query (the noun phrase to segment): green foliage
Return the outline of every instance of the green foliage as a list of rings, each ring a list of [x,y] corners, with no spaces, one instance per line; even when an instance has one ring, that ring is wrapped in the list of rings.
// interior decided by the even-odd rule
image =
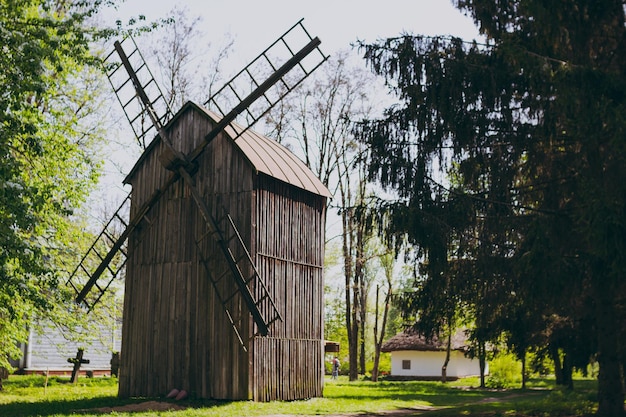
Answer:
[[[512,353],[501,353],[489,362],[489,375],[486,381],[487,388],[496,388],[498,389],[520,387],[522,380],[521,369],[521,364]]]
[[[72,215],[86,198],[99,176],[100,162],[95,153],[95,143],[102,141],[102,133],[92,113],[97,106],[97,92],[103,76],[92,68],[97,62],[90,52],[90,42],[105,34],[88,26],[88,20],[105,2],[58,2],[43,0],[0,0],[0,37],[2,41],[0,63],[0,160],[0,294],[0,366],[7,366],[7,357],[16,357],[16,343],[25,340],[26,329],[37,314],[44,314],[67,300],[59,285],[64,279],[61,273],[68,251],[80,229]]]

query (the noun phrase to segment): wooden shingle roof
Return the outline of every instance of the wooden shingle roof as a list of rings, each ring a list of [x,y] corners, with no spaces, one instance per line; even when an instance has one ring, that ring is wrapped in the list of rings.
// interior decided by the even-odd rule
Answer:
[[[244,127],[232,122],[225,130],[231,138],[235,138],[234,143],[242,152],[257,172],[261,172],[302,189],[327,197],[331,197],[330,192],[323,184],[303,162],[285,147],[274,140],[249,129],[237,137]],[[216,122],[222,120],[220,116],[208,110],[203,110]]]
[[[410,329],[394,336],[383,344],[381,349],[383,352],[404,351],[442,351],[446,350],[447,338],[443,337],[440,338],[435,336],[433,339],[429,340],[412,329]],[[452,336],[451,345],[452,350],[464,350],[466,346],[466,338],[464,332],[462,331],[456,333]]]
[[[243,126],[233,122],[224,130],[231,139],[236,138],[232,141],[257,173],[261,173],[280,180],[288,184],[325,197],[331,197],[329,190],[301,160],[285,147],[274,140],[258,133],[250,129],[246,130]],[[168,123],[170,124],[180,115],[192,108],[204,115],[215,123],[221,121],[221,116],[192,102],[187,102],[172,120]],[[129,179],[141,165],[146,155],[153,149],[160,139],[158,135],[139,159],[124,181],[129,184]]]

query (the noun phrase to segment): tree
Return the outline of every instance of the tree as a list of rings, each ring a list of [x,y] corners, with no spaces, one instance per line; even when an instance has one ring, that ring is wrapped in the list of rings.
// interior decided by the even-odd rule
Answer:
[[[200,28],[202,21],[200,15],[190,19],[188,9],[177,5],[170,13],[171,17],[165,21],[162,30],[151,32],[151,36],[153,45],[151,49],[165,87],[164,94],[169,106],[175,111],[180,108],[187,101],[192,99],[204,102],[209,98],[217,82],[222,81],[222,62],[232,52],[234,41],[230,35],[226,34],[217,50],[213,51],[213,43],[208,40]]]
[[[394,293],[394,278],[395,256],[391,250],[387,250],[386,252],[379,255],[378,259],[381,265],[385,278],[385,284],[386,288],[383,305],[383,310],[380,327],[378,323],[379,317],[379,303],[380,285],[377,284],[375,302],[375,321],[373,329],[374,349],[374,360],[372,372],[372,382],[378,381],[379,373],[379,368],[382,345],[385,339],[387,325],[391,303]]]
[[[22,1],[4,0],[0,2],[0,36],[3,41],[0,63],[0,109],[0,156],[2,160],[0,171],[0,305],[0,367],[8,367],[7,358],[16,358],[18,342],[24,342],[30,325],[37,315],[44,315],[65,299],[59,289],[61,264],[65,249],[77,230],[70,218],[72,213],[85,199],[98,177],[99,164],[94,145],[102,136],[96,124],[86,125],[84,121],[93,119],[90,91],[75,84],[79,79],[86,84],[93,74],[88,68],[97,62],[90,53],[90,42],[105,33],[88,26],[89,18],[103,6],[103,2],[63,2],[39,0]]]
[[[376,73],[383,75],[402,103],[389,109],[383,119],[364,124],[363,138],[372,148],[371,175],[398,192],[401,199],[394,233],[407,233],[414,243],[424,246],[430,261],[438,259],[435,244],[444,234],[433,236],[414,218],[433,205],[447,202],[447,196],[433,183],[433,161],[445,169],[447,156],[463,167],[463,185],[459,194],[474,206],[488,203],[502,210],[485,212],[494,220],[485,243],[497,244],[510,262],[510,270],[533,296],[550,285],[554,289],[572,288],[586,291],[593,298],[599,369],[599,415],[623,416],[624,388],[620,339],[623,323],[618,321],[626,264],[626,183],[626,149],[624,145],[626,86],[624,75],[626,69],[624,3],[616,0],[572,1],[556,4],[533,0],[504,2],[458,0],[455,5],[472,16],[486,40],[483,45],[454,38],[430,38],[408,35],[364,46],[366,58]],[[526,258],[539,258],[547,243],[558,245],[548,248],[541,274],[524,275]],[[529,297],[525,306],[545,307],[546,298]],[[567,296],[579,298],[584,294],[566,292]],[[556,293],[551,301],[560,301],[561,294]]]

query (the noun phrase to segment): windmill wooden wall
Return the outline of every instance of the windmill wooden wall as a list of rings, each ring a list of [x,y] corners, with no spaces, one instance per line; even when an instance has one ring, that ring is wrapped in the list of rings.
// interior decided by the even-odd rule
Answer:
[[[211,237],[196,243],[206,232],[206,226],[184,183],[180,181],[166,191],[149,212],[137,231],[130,236],[126,280],[119,396],[162,396],[174,388],[183,389],[200,398],[273,400],[280,399],[289,400],[321,396],[323,376],[323,252],[327,189],[305,183],[312,178],[304,178],[304,183],[294,185],[299,179],[286,176],[277,179],[254,162],[260,139],[269,149],[278,146],[251,132],[235,143],[223,133],[213,140],[199,159],[195,181],[209,207],[216,217],[221,216],[222,206],[231,215],[284,320],[271,324],[269,336],[253,336],[256,330],[242,297],[235,296],[227,304],[233,314],[244,318],[241,329],[248,351],[243,349],[225,314],[207,274],[219,275],[224,266],[220,253]],[[169,178],[170,172],[164,169],[158,159],[164,147],[157,138],[125,180],[132,185],[132,210],[136,210]],[[189,102],[166,128],[175,147],[187,155],[212,128],[214,115]],[[217,284],[221,294],[230,294],[236,291],[234,280],[226,276]],[[208,269],[203,266],[200,254],[209,258]]]

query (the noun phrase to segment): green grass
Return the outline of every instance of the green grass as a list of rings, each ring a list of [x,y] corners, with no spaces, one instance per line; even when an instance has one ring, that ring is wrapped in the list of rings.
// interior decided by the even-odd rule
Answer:
[[[324,397],[302,401],[259,403],[244,401],[233,402],[200,400],[192,400],[176,403],[190,407],[185,410],[177,411],[165,411],[117,412],[112,414],[118,417],[171,416],[177,417],[208,416],[255,416],[289,414],[298,415],[361,414],[408,408],[417,409],[433,408],[425,414],[433,417],[466,415],[473,416],[578,416],[593,413],[595,405],[596,382],[591,380],[576,381],[576,389],[572,392],[554,388],[550,382],[545,380],[531,380],[528,390],[483,390],[472,388],[479,382],[475,379],[467,379],[443,385],[437,382],[387,382],[373,383],[368,381],[348,382],[346,378],[335,381],[326,380]],[[103,407],[113,407],[156,399],[141,399],[121,400],[117,398],[117,380],[109,378],[80,378],[77,385],[69,384],[68,378],[51,378],[44,390],[44,378],[39,376],[11,376],[4,384],[5,390],[0,393],[0,416],[97,416],[93,409]]]

